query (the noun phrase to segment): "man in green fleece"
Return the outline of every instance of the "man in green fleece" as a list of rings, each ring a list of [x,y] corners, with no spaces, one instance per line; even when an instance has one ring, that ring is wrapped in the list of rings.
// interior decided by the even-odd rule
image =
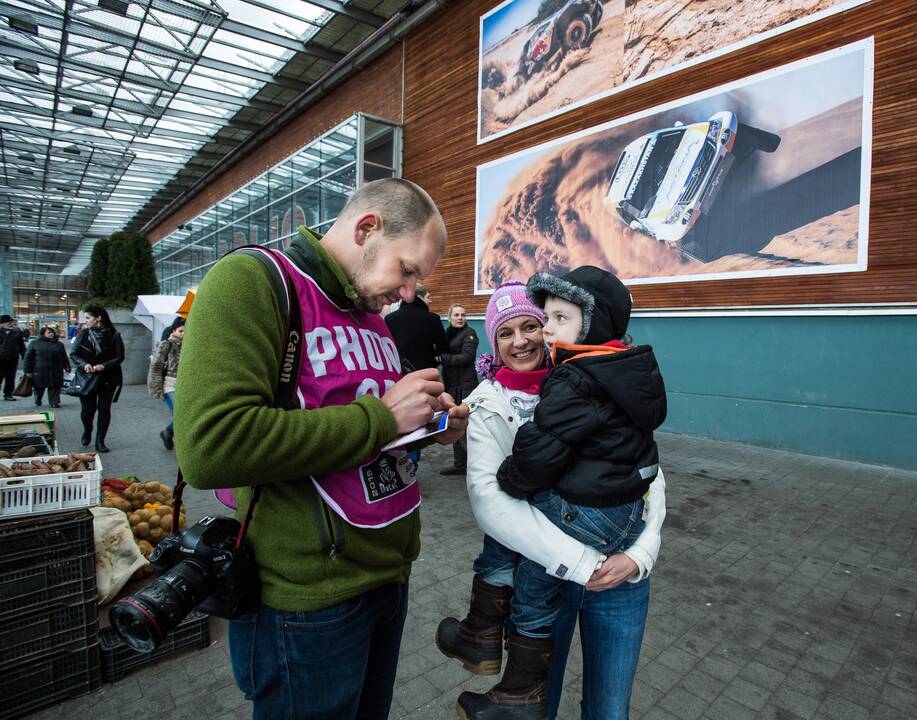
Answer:
[[[371,182],[356,191],[323,239],[303,228],[284,253],[272,253],[273,262],[287,266],[302,311],[303,359],[298,391],[300,410],[274,407],[287,319],[267,266],[251,254],[233,253],[216,264],[202,281],[190,314],[175,397],[175,443],[179,462],[188,483],[202,489],[233,487],[239,508],[246,509],[252,484],[263,488],[248,535],[258,564],[263,593],[259,610],[230,622],[230,652],[236,682],[254,705],[254,719],[386,718],[390,707],[401,636],[406,613],[408,575],[419,550],[419,491],[407,464],[378,449],[399,435],[429,422],[435,410],[448,410],[450,429],[436,437],[446,445],[463,435],[469,408],[451,402],[434,368],[400,376],[400,362],[379,311],[385,303],[413,300],[416,283],[430,273],[445,248],[445,225],[432,199],[420,187],[399,178]]]

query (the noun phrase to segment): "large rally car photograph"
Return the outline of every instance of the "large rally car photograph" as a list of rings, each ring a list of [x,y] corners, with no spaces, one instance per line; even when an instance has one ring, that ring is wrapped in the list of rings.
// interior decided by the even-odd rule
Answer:
[[[676,247],[713,204],[727,174],[737,158],[742,159],[755,150],[773,153],[780,144],[779,136],[739,123],[735,113],[721,110],[705,121],[686,124],[676,120],[674,126],[647,133],[629,143],[617,160],[604,200],[605,205],[627,226]]]
[[[603,4],[598,0],[569,0],[556,12],[538,26],[523,46],[517,73],[525,79],[543,69],[546,62],[559,52],[564,53],[586,46],[591,41],[603,15]]]
[[[484,294],[506,281],[530,276],[537,271],[562,272],[584,264],[607,268],[629,284],[861,271],[866,267],[868,231],[868,183],[870,158],[872,41],[868,39],[604,123],[490,161],[478,166],[475,243],[475,293]]]
[[[758,42],[800,25],[815,22],[869,0],[772,0],[741,3],[730,0],[495,0],[480,18],[478,99],[478,142],[486,142],[557,114],[564,113],[629,87],[699,64],[712,57]]]

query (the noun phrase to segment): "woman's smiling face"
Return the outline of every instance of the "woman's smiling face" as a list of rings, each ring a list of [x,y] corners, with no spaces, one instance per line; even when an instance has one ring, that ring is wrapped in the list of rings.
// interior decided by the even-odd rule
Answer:
[[[508,320],[499,327],[496,332],[497,351],[501,360],[509,369],[519,371],[533,371],[541,368],[544,364],[545,352],[541,326],[535,318],[530,316],[522,316]]]

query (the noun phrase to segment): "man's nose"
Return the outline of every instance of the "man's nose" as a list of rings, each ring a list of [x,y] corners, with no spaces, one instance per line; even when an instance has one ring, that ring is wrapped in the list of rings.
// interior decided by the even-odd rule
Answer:
[[[402,285],[398,292],[404,302],[411,303],[415,297],[417,280],[410,280]]]

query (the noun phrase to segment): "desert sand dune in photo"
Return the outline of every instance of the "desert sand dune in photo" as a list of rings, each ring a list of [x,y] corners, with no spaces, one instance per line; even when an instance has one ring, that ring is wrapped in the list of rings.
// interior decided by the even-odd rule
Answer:
[[[623,82],[630,82],[698,58],[751,37],[842,4],[840,0],[627,0],[624,15],[625,38],[623,66]]]

